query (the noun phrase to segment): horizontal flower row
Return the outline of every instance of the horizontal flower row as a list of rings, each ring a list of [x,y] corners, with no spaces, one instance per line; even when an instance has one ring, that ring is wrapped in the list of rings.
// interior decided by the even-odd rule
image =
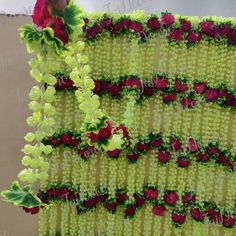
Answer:
[[[236,98],[235,94],[231,91],[223,84],[216,87],[212,87],[208,86],[206,82],[196,82],[192,85],[190,85],[185,81],[187,79],[177,76],[172,83],[170,76],[166,75],[160,74],[155,76],[152,80],[148,82],[144,81],[137,76],[128,76],[120,78],[121,82],[117,83],[112,83],[110,79],[98,80],[94,80],[95,84],[94,93],[101,96],[101,95],[108,94],[114,97],[119,97],[132,91],[136,92],[139,100],[153,96],[155,94],[159,93],[162,97],[163,103],[170,104],[174,102],[179,101],[184,108],[192,108],[197,106],[200,101],[205,102],[212,102],[216,103],[221,106],[225,107],[236,108]],[[55,86],[57,90],[76,90],[73,81],[68,78],[62,76],[58,76],[57,82]]]
[[[166,137],[160,133],[160,134],[152,133],[146,137],[142,138],[134,147],[134,149],[128,148],[124,150],[120,150],[108,151],[107,154],[109,158],[116,159],[121,155],[122,151],[125,152],[127,160],[131,163],[135,163],[141,157],[153,149],[157,150],[156,155],[157,161],[161,164],[167,164],[174,160],[178,167],[185,168],[189,167],[193,161],[206,164],[212,162],[218,165],[226,167],[228,171],[236,172],[236,156],[231,154],[227,149],[221,149],[217,143],[210,143],[206,145],[201,144],[201,142],[194,138],[188,138],[186,147],[184,144],[185,140],[179,136],[173,135]],[[98,155],[98,150],[94,146],[90,146],[85,142],[81,142],[81,139],[77,133],[59,133],[54,136],[44,141],[45,144],[49,144],[55,147],[62,145],[75,149],[80,158],[87,161],[91,155]],[[100,141],[105,140],[109,136],[111,127],[108,125],[104,128],[95,136],[90,135],[89,138],[92,143],[98,140]],[[92,139],[96,138],[96,140]]]
[[[177,17],[170,13],[166,12],[159,17],[157,15],[153,14],[149,16],[133,19],[128,15],[122,15],[118,18],[111,15],[105,14],[103,16],[96,19],[90,18],[84,18],[84,26],[83,28],[85,36],[88,41],[93,41],[103,35],[107,36],[108,32],[110,36],[115,37],[126,34],[132,37],[137,37],[142,42],[147,41],[150,36],[154,36],[162,32],[167,32],[167,37],[170,41],[177,42],[184,41],[190,44],[199,43],[202,39],[211,40],[222,40],[222,39],[230,45],[236,45],[236,31],[235,26],[230,20],[227,22],[218,22],[210,18],[197,22],[189,17]]]
[[[40,191],[38,196],[44,204],[48,204],[54,201],[73,202],[76,206],[78,214],[81,214],[91,210],[94,210],[99,203],[103,205],[109,212],[114,213],[116,212],[118,206],[124,206],[124,216],[127,218],[131,218],[135,216],[136,211],[146,204],[152,204],[152,213],[156,216],[164,216],[166,211],[170,211],[173,223],[179,226],[185,222],[188,212],[193,220],[203,222],[207,218],[212,222],[221,224],[225,227],[229,227],[230,228],[234,226],[236,222],[235,208],[230,211],[227,211],[213,203],[209,202],[205,202],[199,203],[196,194],[192,192],[185,192],[185,194],[181,196],[178,195],[177,191],[167,190],[161,195],[158,187],[148,186],[144,187],[143,191],[135,194],[130,198],[127,191],[123,189],[117,190],[114,197],[110,195],[108,191],[98,189],[97,194],[96,195],[87,197],[86,200],[79,200],[79,191],[69,186],[52,186],[46,191]],[[40,207],[30,208],[31,209],[23,208],[28,213],[34,214],[39,213]]]

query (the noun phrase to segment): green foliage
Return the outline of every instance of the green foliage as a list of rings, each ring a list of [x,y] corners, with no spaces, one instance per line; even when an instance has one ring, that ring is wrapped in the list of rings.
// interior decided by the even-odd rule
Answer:
[[[40,200],[37,196],[33,195],[32,191],[31,191],[29,186],[26,186],[22,188],[19,184],[18,181],[14,181],[12,184],[11,188],[12,189],[1,192],[1,195],[5,201],[13,204],[17,206],[25,207],[29,208],[36,207],[42,205],[41,201]]]

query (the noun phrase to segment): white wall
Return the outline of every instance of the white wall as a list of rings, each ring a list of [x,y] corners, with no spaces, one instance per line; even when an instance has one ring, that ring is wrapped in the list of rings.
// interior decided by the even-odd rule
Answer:
[[[142,9],[148,12],[155,12],[159,13],[166,10],[179,14],[184,15],[196,15],[198,16],[213,15],[231,17],[236,17],[236,0],[77,0],[77,3],[82,6],[85,10],[90,12],[95,11],[117,11],[128,12],[132,11],[136,9]],[[35,3],[35,0],[0,0],[0,13],[18,14],[22,14],[31,15],[33,7]]]

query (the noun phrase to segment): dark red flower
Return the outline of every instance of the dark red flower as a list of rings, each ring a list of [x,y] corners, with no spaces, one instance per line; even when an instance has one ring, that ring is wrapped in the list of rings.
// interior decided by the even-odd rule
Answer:
[[[113,23],[112,25],[112,19],[110,18],[106,18],[102,20],[101,24],[102,28],[107,29],[111,27],[112,27]]]
[[[132,20],[128,19],[123,19],[122,22],[123,23],[124,27],[129,28],[132,23]]]
[[[140,152],[145,152],[149,151],[150,147],[148,143],[143,143],[139,142],[137,145],[137,151]]]
[[[233,106],[236,100],[234,95],[230,94],[226,94],[225,97],[226,97],[225,104],[227,106]]]
[[[207,155],[201,152],[200,151],[197,155],[197,160],[204,162],[210,161],[209,160],[209,159]]]
[[[181,105],[185,108],[191,108],[195,106],[197,102],[195,99],[185,98],[184,97],[181,101]]]
[[[219,163],[220,163],[226,166],[230,166],[230,162],[229,157],[228,159],[225,155],[221,154],[220,154],[218,158]]]
[[[140,80],[138,78],[132,77],[124,81],[124,86],[131,88],[135,88],[140,89],[142,85]]]
[[[138,194],[134,194],[135,202],[136,206],[139,207],[143,206],[145,203],[145,199],[139,195]]]
[[[102,33],[102,29],[97,22],[93,24],[95,25],[92,26],[93,31],[98,34],[101,33]]]
[[[144,86],[143,90],[142,93],[143,91],[142,95],[149,97],[151,97],[154,93],[154,89],[151,87]]]
[[[105,80],[104,80],[100,82],[101,86],[101,90],[103,93],[106,92],[110,92],[111,84],[109,81]]]
[[[166,208],[165,210],[165,206],[159,205],[154,205],[152,208],[152,213],[157,216],[164,216],[165,212]]]
[[[77,194],[71,191],[69,191],[68,200],[73,201],[75,201],[77,198],[78,197]]]
[[[176,80],[175,83],[175,87],[177,91],[183,93],[187,91],[188,89],[188,85],[186,83],[182,83],[180,80]]]
[[[110,92],[112,96],[114,96],[119,97],[121,94],[121,88],[120,84],[111,84],[110,87]]]
[[[175,213],[173,212],[171,217],[173,222],[179,224],[183,224],[185,222],[186,218],[186,216],[181,214]]]
[[[208,147],[207,150],[208,153],[212,155],[217,155],[221,153],[219,152],[221,152],[219,148],[215,147]]]
[[[94,30],[93,28],[88,28],[88,30],[87,28],[85,32],[86,38],[92,39],[95,38],[97,34]]]
[[[167,88],[168,86],[168,81],[166,79],[160,78],[154,78],[153,80],[154,88],[155,88],[159,90],[163,90]]]
[[[181,140],[176,139],[178,138],[171,137],[170,139],[170,143],[173,151],[176,152],[180,151],[182,149],[182,145],[180,141]]]
[[[58,197],[59,193],[59,190],[55,188],[51,188],[47,190],[46,195],[49,197],[54,198]]]
[[[207,85],[205,83],[199,82],[200,83],[195,83],[193,89],[197,92],[195,93],[201,94],[205,93],[206,89],[207,89]]]
[[[134,33],[139,33],[143,31],[143,27],[142,26],[139,22],[133,21],[129,27],[129,30],[136,32]]]
[[[171,205],[173,206],[174,204],[175,206],[179,198],[176,192],[167,192],[164,197],[164,200],[166,204]]]
[[[124,213],[126,217],[131,217],[135,214],[136,208],[136,206],[134,205],[130,206],[129,207],[125,209]]]
[[[152,17],[154,18],[150,18],[147,22],[147,27],[151,30],[156,30],[161,28],[161,24],[158,19],[159,18]]]
[[[128,133],[127,127],[126,129],[125,125],[122,124],[116,128],[115,129],[113,132],[115,134],[116,134],[120,131],[121,131],[124,137],[128,138],[129,134]]]
[[[65,188],[61,188],[59,191],[59,198],[63,200],[68,200],[68,195],[69,197],[70,191],[69,190]]]
[[[101,81],[99,80],[94,80],[95,87],[93,91],[95,94],[100,94],[102,86],[101,85]]]
[[[188,204],[196,201],[196,195],[192,194],[186,194],[182,196],[182,202],[186,204]]]
[[[190,164],[190,160],[185,160],[184,158],[180,157],[178,157],[176,162],[178,165],[179,166],[185,168],[189,166]]]
[[[233,31],[232,29],[228,35],[228,43],[234,45],[236,44],[236,29],[233,29]]]
[[[175,21],[175,17],[170,13],[165,13],[167,14],[163,14],[161,18],[163,23],[166,27],[170,27]]]
[[[97,205],[98,201],[97,197],[92,197],[94,198],[91,198],[84,202],[84,205],[86,209],[88,209],[93,208]]]
[[[63,134],[60,138],[60,142],[65,145],[70,145],[72,140],[72,136],[69,134]]]
[[[101,194],[97,195],[97,200],[100,202],[104,202],[108,199],[109,195],[107,194]]]
[[[189,32],[191,29],[191,22],[188,20],[184,19],[180,19],[180,22],[181,26],[180,27],[183,32]]]
[[[112,151],[107,151],[108,156],[112,158],[116,158],[120,155],[121,151],[120,149],[116,149]]]
[[[46,19],[51,18],[51,15],[49,11],[49,1],[47,0],[37,0],[37,1],[34,8],[32,17],[33,21],[34,24],[40,27],[44,22]]]
[[[73,138],[70,143],[71,146],[73,147],[77,147],[78,145],[81,141],[81,139],[79,138]]]
[[[139,154],[137,153],[133,153],[131,154],[127,154],[126,156],[128,160],[134,162],[132,161],[137,161],[139,157]]]
[[[106,203],[104,206],[106,209],[112,212],[116,211],[117,205],[115,202],[109,202],[111,203]]]
[[[23,207],[23,210],[27,213],[29,213],[33,215],[37,214],[39,212],[40,208],[38,207],[29,208]]]
[[[190,210],[190,214],[193,219],[197,221],[204,221],[204,219],[206,215],[206,214],[205,212],[200,210],[201,209],[195,208],[194,208]]]
[[[123,204],[128,198],[128,197],[126,193],[121,193],[117,195],[117,199],[116,199],[119,204]]]
[[[150,145],[155,148],[160,147],[163,143],[164,142],[160,139],[155,139],[151,141],[150,140]]]
[[[181,29],[176,29],[176,28],[172,30],[169,36],[170,39],[175,41],[179,41],[183,40],[183,31],[182,33]]]
[[[118,21],[120,22],[115,23],[112,30],[112,34],[116,34],[117,33],[125,27],[124,22],[122,21]]]
[[[101,128],[98,133],[99,140],[104,140],[108,139],[111,135],[112,133],[112,129],[113,127],[111,121],[106,121],[106,126],[105,128]]]
[[[190,31],[187,36],[187,38],[188,42],[193,43],[201,41],[202,36],[199,32],[199,34],[193,33],[195,32]]]
[[[234,226],[236,222],[236,221],[233,217],[229,216],[223,216],[223,226],[226,227],[230,228]]]
[[[159,151],[158,152],[157,157],[159,161],[159,162],[164,163],[165,163],[169,161],[171,157],[169,152]]]
[[[223,221],[223,215],[221,215],[221,213],[213,209],[208,209],[206,213],[207,213],[207,216],[209,216],[210,220],[215,223],[222,223]]]
[[[176,95],[177,94],[173,92],[162,96],[164,104],[165,103],[169,103],[173,102],[177,99]]]
[[[216,101],[218,99],[219,95],[219,93],[217,89],[208,89],[205,94],[205,99],[208,101]]]
[[[60,139],[56,139],[52,137],[48,138],[48,140],[49,144],[53,146],[56,146],[60,145]]]
[[[200,25],[202,33],[205,33],[206,35],[210,35],[210,34],[214,27],[214,23],[211,21],[207,21],[205,22],[201,22]]]
[[[158,197],[158,190],[151,188],[146,190],[145,189],[144,195],[147,200],[156,200]]]
[[[188,146],[189,152],[192,152],[190,153],[195,152],[199,149],[199,145],[198,144],[194,139],[190,138],[189,141]]]

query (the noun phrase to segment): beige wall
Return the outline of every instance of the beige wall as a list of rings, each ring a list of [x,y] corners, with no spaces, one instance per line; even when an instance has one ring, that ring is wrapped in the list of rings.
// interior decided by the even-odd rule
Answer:
[[[18,28],[22,25],[28,22],[31,22],[30,17],[18,16],[11,17],[13,16],[0,15],[0,98],[0,169],[0,191],[9,188],[12,180],[16,179],[17,173],[22,169],[21,162],[22,154],[21,149],[25,143],[23,138],[28,129],[25,120],[30,113],[27,107],[27,103],[29,102],[28,95],[30,89],[32,85],[32,80],[28,77],[29,70],[28,63],[29,57],[26,52],[24,44],[20,40]],[[26,215],[23,210],[19,208],[6,203],[0,200],[0,236],[37,236],[37,216]]]

